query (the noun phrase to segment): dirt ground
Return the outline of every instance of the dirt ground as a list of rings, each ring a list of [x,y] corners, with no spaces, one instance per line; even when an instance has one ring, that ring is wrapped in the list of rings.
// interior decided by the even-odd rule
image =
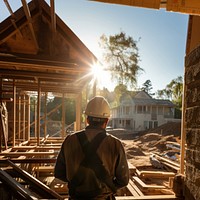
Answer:
[[[157,153],[161,155],[166,155],[173,156],[174,152],[170,149],[167,148],[167,143],[172,142],[179,143],[180,145],[181,129],[181,123],[179,122],[170,122],[155,129],[146,131],[147,132],[134,133],[130,130],[119,129],[111,130],[109,132],[114,135],[120,139],[121,139],[125,149],[128,161],[134,166],[136,167],[140,167],[145,166],[145,167],[152,166],[150,160],[150,155],[153,153]]]

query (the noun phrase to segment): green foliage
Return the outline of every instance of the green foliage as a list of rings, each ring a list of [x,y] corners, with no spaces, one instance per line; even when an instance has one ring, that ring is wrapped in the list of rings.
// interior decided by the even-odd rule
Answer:
[[[117,103],[119,103],[121,96],[127,92],[127,86],[122,84],[118,84],[120,85],[116,86],[114,90],[115,94],[115,99]]]
[[[108,37],[104,35],[101,36],[100,41],[100,46],[104,51],[104,59],[105,61],[108,65],[108,70],[110,70],[112,76],[112,80],[117,82],[118,85],[122,84],[123,85],[127,85],[133,88],[135,86],[136,86],[137,81],[137,77],[140,71],[143,71],[143,69],[139,67],[138,63],[139,61],[139,57],[137,43],[138,42],[134,41],[132,37],[128,36],[123,32],[118,33],[120,34],[115,34],[114,36],[110,36]]]
[[[177,109],[181,110],[182,104],[183,87],[183,80],[182,76],[178,76],[178,77],[172,80],[166,87],[166,88],[162,90],[158,90],[157,93],[157,97],[160,98],[165,99],[169,99],[176,105]]]
[[[65,122],[66,124],[70,124],[75,121],[75,112],[76,114],[75,107],[75,101],[76,100],[72,99],[65,98],[64,100],[65,110],[65,114],[66,114],[65,118]],[[62,105],[62,98],[58,97],[54,97],[54,99],[52,101],[48,102],[47,107],[47,113],[49,112],[59,105]],[[62,119],[62,106],[60,106],[57,110],[50,115],[49,118],[56,121],[61,121]]]
[[[151,96],[155,95],[155,93],[151,93],[152,88],[153,89],[151,81],[149,79],[145,81],[142,86],[143,86],[141,89],[141,90],[146,92],[147,93]]]

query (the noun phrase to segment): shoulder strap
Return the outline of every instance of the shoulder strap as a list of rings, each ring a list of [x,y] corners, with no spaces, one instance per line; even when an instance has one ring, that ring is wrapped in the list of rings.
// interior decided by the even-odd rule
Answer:
[[[100,133],[95,136],[91,142],[89,142],[86,135],[84,131],[81,132],[77,134],[79,142],[81,145],[82,149],[85,154],[85,157],[89,156],[89,154],[91,154],[95,153],[103,140],[106,136],[106,132],[105,131]]]
[[[98,178],[103,182],[114,192],[116,192],[116,188],[115,187],[112,179],[108,172],[105,168],[103,164],[103,163],[99,157],[96,152],[101,143],[106,136],[106,132],[105,131],[100,133],[94,137],[94,138],[90,143],[88,140],[86,135],[84,131],[77,134],[77,135],[83,151],[85,153],[85,157],[83,161],[80,163],[84,166],[89,168],[93,170]]]

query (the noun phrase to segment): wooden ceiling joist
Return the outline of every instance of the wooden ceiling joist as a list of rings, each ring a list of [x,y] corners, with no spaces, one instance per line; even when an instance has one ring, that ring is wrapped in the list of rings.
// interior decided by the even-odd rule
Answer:
[[[13,25],[18,32],[20,36],[21,38],[22,36],[22,35],[15,22],[15,16],[9,3],[7,0],[4,0],[4,2],[11,16],[11,21]]]
[[[55,36],[56,30],[56,20],[55,9],[55,5],[54,0],[52,0],[50,1],[51,9],[51,20],[52,28],[53,36]]]
[[[54,0],[50,0],[50,6],[43,0],[39,1],[35,0],[30,1],[27,5],[27,0],[21,0],[23,6],[10,15],[15,15],[15,22],[20,31],[27,30],[22,34],[30,34],[29,36],[23,35],[24,38],[20,40],[18,46],[18,36],[15,41],[13,39],[17,33],[13,26],[9,24],[10,17],[1,23],[0,32],[0,77],[6,79],[16,79],[17,89],[28,89],[31,91],[35,91],[39,80],[42,84],[41,86],[42,91],[49,92],[56,91],[56,87],[60,88],[62,92],[70,92],[70,94],[75,94],[80,93],[87,84],[92,80],[91,69],[91,65],[97,61],[96,57],[95,57],[71,30],[55,13],[55,4]],[[46,34],[45,36],[41,35],[39,31],[38,31],[41,26],[46,28],[41,32]],[[26,38],[31,36],[30,44],[26,45]],[[38,44],[38,52],[34,49]],[[25,83],[19,83],[19,80],[23,80]],[[48,42],[43,41],[45,37]],[[22,48],[29,48],[26,55],[27,50]],[[32,50],[28,47],[32,45]],[[23,43],[23,39],[25,39],[24,46]],[[28,28],[31,32],[27,32]],[[55,34],[55,38],[53,38],[53,34]],[[33,44],[33,37],[35,42]],[[69,86],[64,84],[71,84]],[[9,3],[5,0],[8,4],[9,7]]]
[[[26,0],[21,0],[24,10],[26,17],[28,21],[29,27],[32,34],[33,39],[37,49],[39,49],[38,43],[36,37],[33,26],[32,21],[32,20],[29,8],[27,4]]]

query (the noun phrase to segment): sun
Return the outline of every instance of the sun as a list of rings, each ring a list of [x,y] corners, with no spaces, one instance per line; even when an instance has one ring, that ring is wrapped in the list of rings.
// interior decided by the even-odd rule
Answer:
[[[110,90],[113,90],[114,87],[112,82],[111,79],[111,75],[109,70],[107,69],[106,69],[105,65],[104,65],[100,63],[94,63],[92,66],[92,73],[95,81],[97,81],[97,85],[102,89],[104,87]]]

